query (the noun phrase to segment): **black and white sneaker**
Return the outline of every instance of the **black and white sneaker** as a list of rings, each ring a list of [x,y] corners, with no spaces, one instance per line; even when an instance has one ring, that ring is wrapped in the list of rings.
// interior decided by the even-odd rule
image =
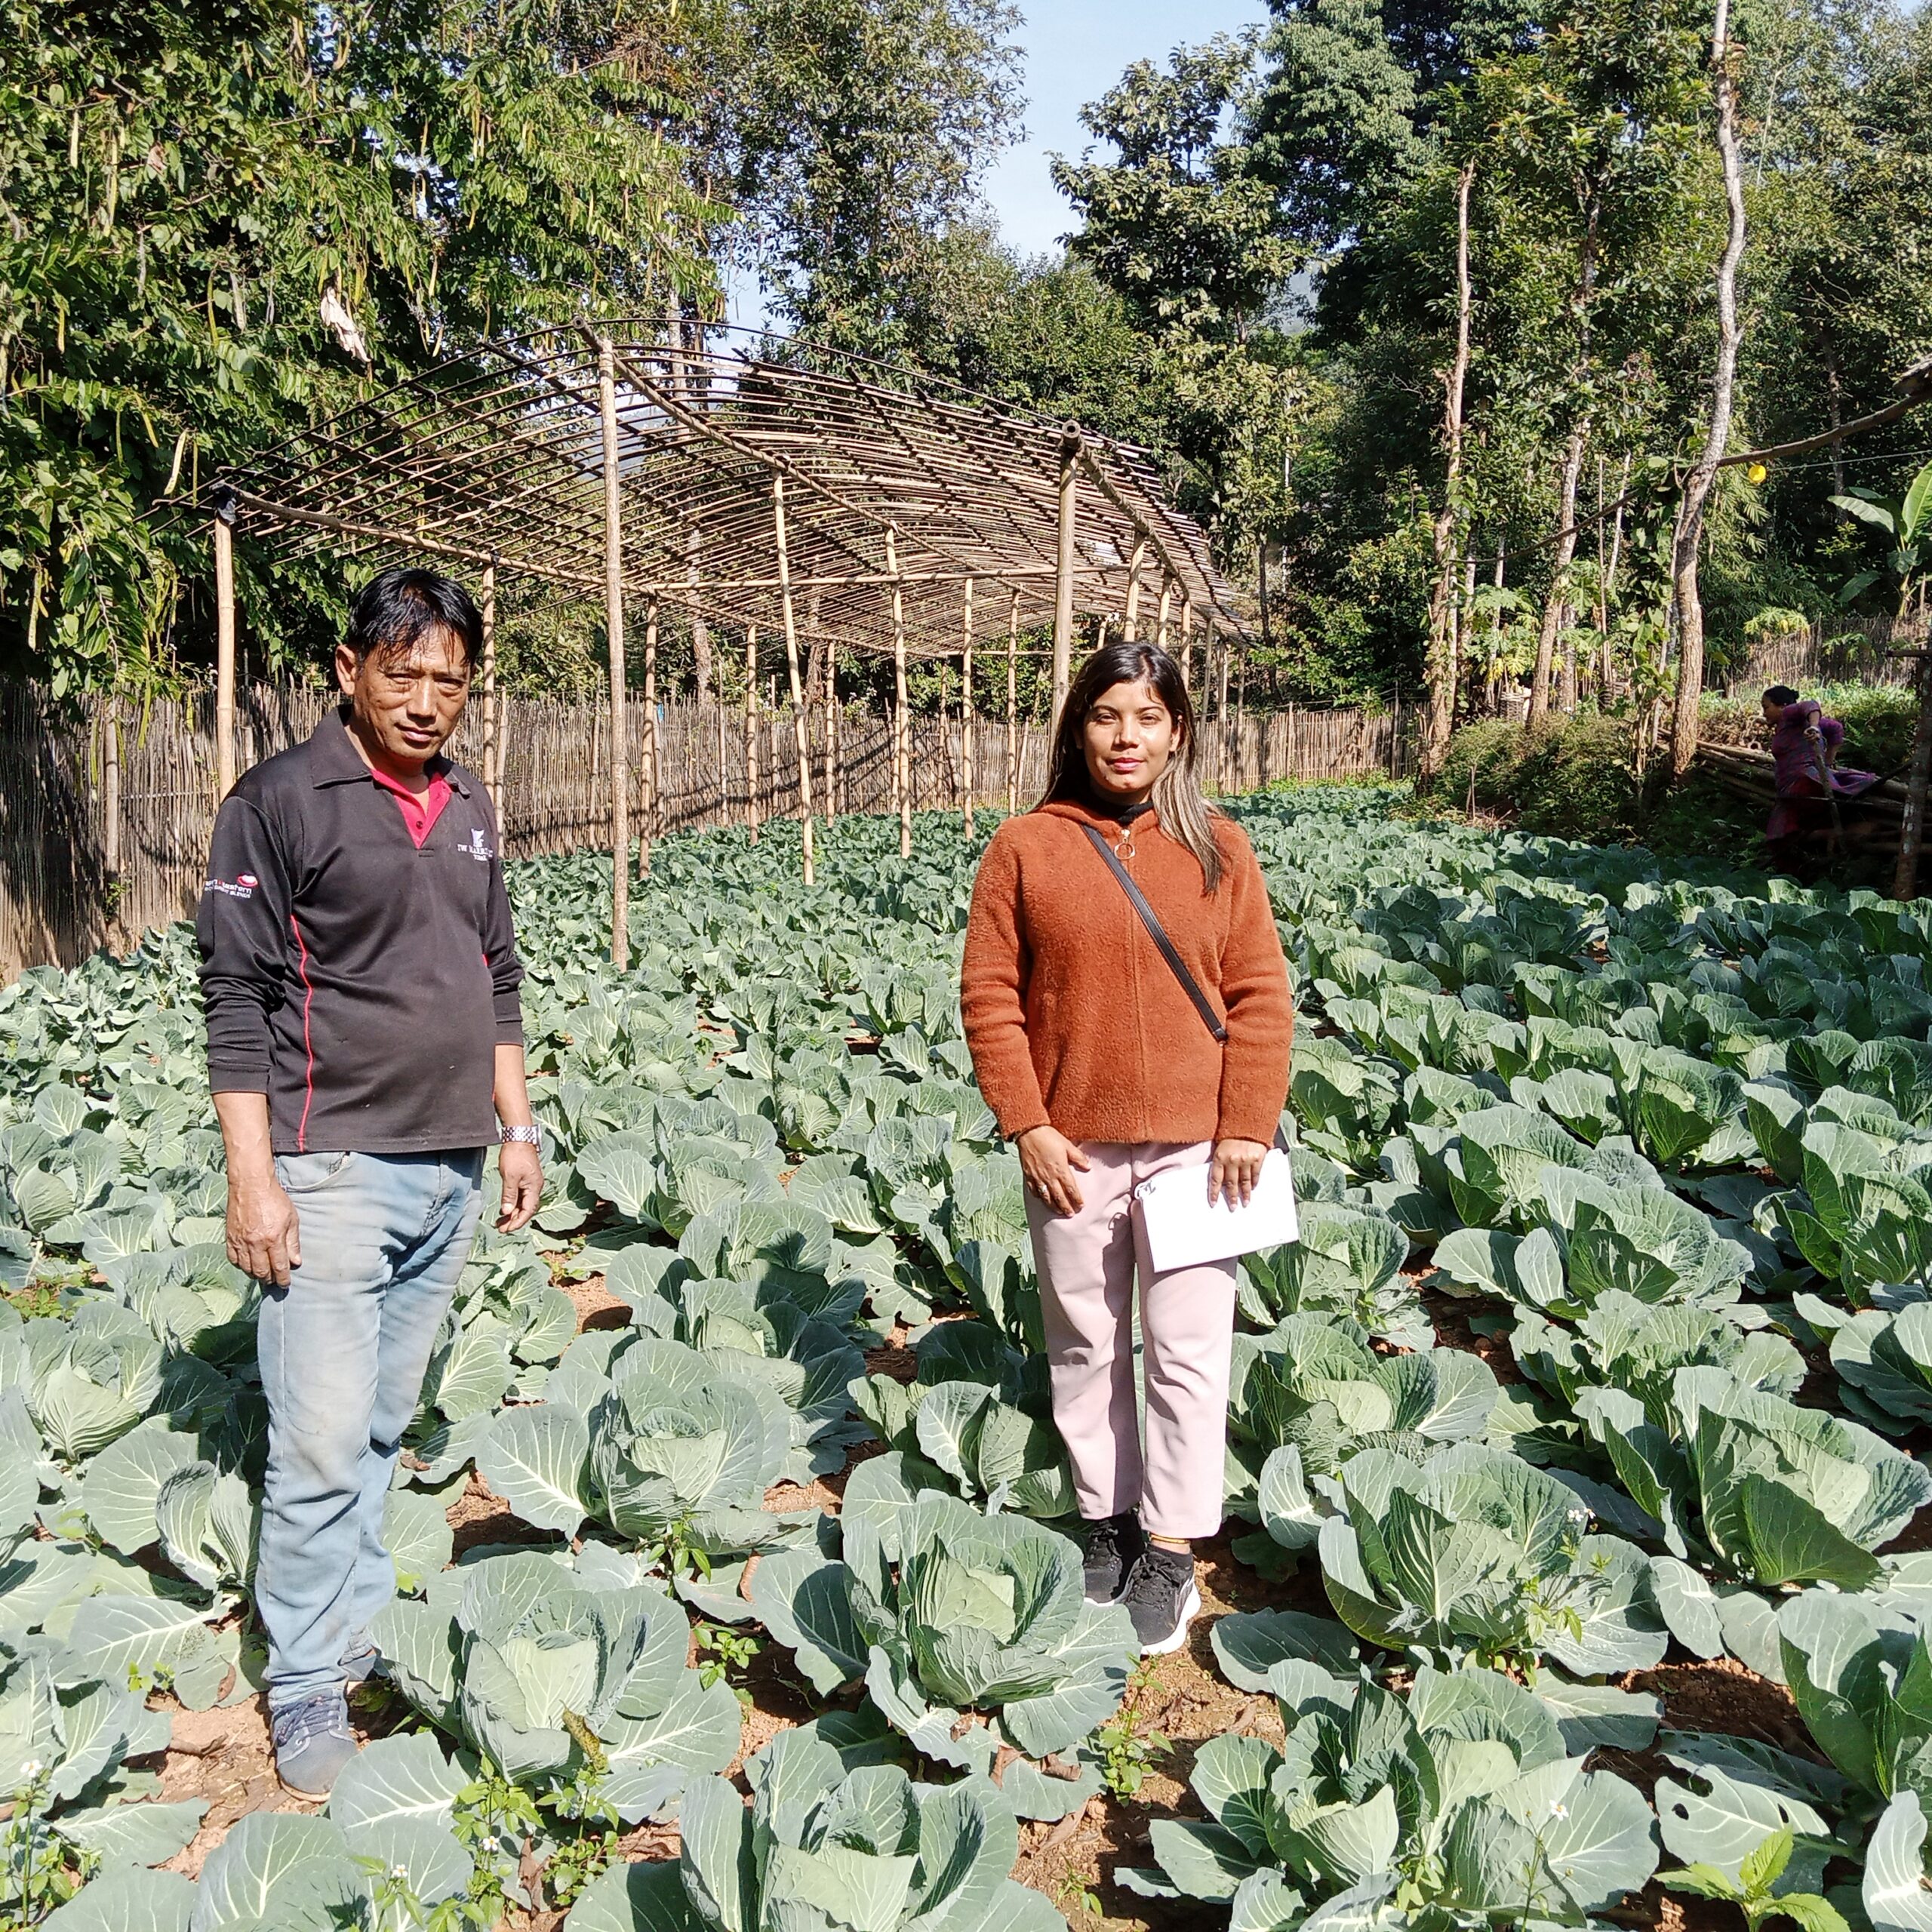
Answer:
[[[1146,1546],[1137,1515],[1131,1512],[1088,1523],[1084,1563],[1084,1594],[1087,1601],[1101,1606],[1118,1601],[1134,1563]]]
[[[1201,1607],[1192,1554],[1183,1555],[1149,1543],[1131,1567],[1121,1599],[1128,1611],[1143,1655],[1164,1655],[1178,1649],[1184,1641],[1189,1622]]]

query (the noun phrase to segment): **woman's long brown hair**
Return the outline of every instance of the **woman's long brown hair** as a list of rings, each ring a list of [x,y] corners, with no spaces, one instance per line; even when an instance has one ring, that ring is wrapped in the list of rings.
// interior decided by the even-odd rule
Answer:
[[[1068,801],[1091,805],[1096,802],[1084,753],[1084,730],[1088,715],[1103,693],[1119,684],[1146,681],[1174,720],[1178,742],[1152,794],[1162,828],[1193,854],[1201,866],[1205,894],[1217,891],[1224,865],[1211,820],[1217,813],[1202,793],[1196,772],[1195,714],[1180,665],[1171,654],[1153,644],[1118,641],[1104,645],[1083,661],[1072,681],[1051,749],[1047,787],[1040,804]]]

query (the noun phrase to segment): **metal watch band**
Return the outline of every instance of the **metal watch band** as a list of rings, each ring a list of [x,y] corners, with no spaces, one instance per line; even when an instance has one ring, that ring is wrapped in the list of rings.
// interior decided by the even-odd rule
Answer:
[[[517,1143],[541,1146],[541,1130],[538,1125],[533,1124],[529,1125],[512,1125],[503,1127],[500,1132],[500,1142],[503,1143]]]

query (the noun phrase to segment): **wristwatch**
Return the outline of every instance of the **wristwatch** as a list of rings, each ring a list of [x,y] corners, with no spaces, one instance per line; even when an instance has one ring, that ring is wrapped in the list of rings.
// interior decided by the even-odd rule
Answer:
[[[539,1125],[532,1124],[527,1125],[506,1125],[501,1128],[500,1132],[500,1143],[525,1144],[541,1148],[541,1130]]]

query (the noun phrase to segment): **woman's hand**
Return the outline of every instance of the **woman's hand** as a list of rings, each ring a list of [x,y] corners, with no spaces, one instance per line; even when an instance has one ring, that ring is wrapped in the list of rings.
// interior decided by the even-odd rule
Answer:
[[[1224,1198],[1230,1207],[1247,1205],[1259,1181],[1267,1146],[1252,1140],[1229,1138],[1215,1143],[1210,1168],[1209,1199],[1211,1205],[1218,1198]]]
[[[1088,1171],[1091,1164],[1078,1146],[1050,1125],[1044,1124],[1028,1130],[1019,1137],[1017,1147],[1026,1187],[1058,1214],[1067,1217],[1079,1211],[1084,1198],[1073,1177],[1074,1170]]]

